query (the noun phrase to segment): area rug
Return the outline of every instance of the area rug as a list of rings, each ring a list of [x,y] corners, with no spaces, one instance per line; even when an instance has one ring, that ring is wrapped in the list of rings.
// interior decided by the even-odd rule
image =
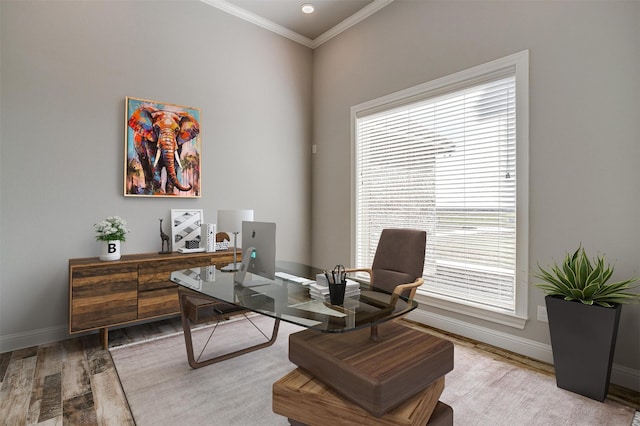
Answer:
[[[181,334],[144,343],[111,349],[111,354],[137,426],[189,424],[231,426],[263,425],[268,426],[289,425],[286,419],[272,412],[271,404],[272,384],[295,367],[287,358],[288,334],[302,329],[283,322],[276,342],[273,346],[195,370],[187,365],[184,339]],[[454,408],[454,424],[463,426],[480,425],[528,425],[612,425],[631,426],[634,415],[633,409],[612,401],[601,403],[558,388],[553,377],[520,367],[472,348],[456,345],[454,358],[455,368],[446,377],[446,387],[440,399]],[[217,327],[203,355],[208,356],[255,343],[264,336],[246,319],[229,322]],[[211,327],[193,332],[197,354],[211,335]],[[274,320],[263,316],[251,318],[268,336]]]

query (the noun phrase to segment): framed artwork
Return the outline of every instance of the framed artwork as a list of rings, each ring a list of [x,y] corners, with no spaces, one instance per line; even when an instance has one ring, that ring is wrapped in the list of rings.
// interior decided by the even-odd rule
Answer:
[[[201,157],[200,110],[195,108],[135,98],[127,97],[125,112],[125,145],[124,196],[150,196],[200,198],[201,194]]]
[[[200,235],[203,218],[203,209],[171,209],[171,227],[172,251],[176,251],[180,248],[186,248],[191,249],[199,247],[201,237]]]

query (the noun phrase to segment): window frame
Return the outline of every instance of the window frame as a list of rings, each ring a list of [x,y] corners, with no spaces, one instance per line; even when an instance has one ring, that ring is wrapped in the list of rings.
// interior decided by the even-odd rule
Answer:
[[[460,89],[484,80],[489,76],[503,74],[507,71],[513,70],[516,88],[516,163],[517,171],[516,194],[516,260],[515,283],[515,308],[513,312],[508,312],[489,309],[472,303],[461,303],[445,296],[432,294],[416,294],[416,299],[419,303],[516,328],[523,329],[528,318],[528,261],[529,207],[528,202],[529,194],[529,52],[526,50],[400,91],[352,106],[351,113],[351,264],[355,266],[356,254],[356,200],[357,194],[356,159],[357,118],[381,112],[428,98]]]

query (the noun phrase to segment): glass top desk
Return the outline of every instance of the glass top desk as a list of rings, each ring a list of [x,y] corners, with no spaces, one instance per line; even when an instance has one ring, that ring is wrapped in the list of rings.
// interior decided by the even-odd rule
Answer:
[[[377,338],[377,324],[403,315],[418,307],[417,302],[402,297],[398,298],[389,293],[372,287],[364,283],[360,283],[359,294],[351,296],[345,295],[344,304],[339,306],[312,297],[309,284],[323,270],[292,262],[279,261],[276,265],[276,279],[271,280],[248,273],[242,285],[234,282],[235,273],[223,272],[216,268],[224,265],[195,267],[172,272],[170,280],[179,285],[181,314],[189,362],[194,369],[271,345],[276,339],[280,320],[323,332],[332,333],[346,332],[370,326],[373,340]],[[208,298],[271,317],[275,319],[272,336],[267,342],[217,357],[202,361],[194,359],[189,319],[186,314],[190,296]]]

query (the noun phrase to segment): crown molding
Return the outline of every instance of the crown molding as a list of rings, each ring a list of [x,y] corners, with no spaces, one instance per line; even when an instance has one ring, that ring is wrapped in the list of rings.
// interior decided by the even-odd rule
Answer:
[[[374,0],[372,3],[366,6],[351,16],[319,36],[312,41],[312,49],[318,47],[327,41],[372,15],[393,2],[395,0]]]
[[[374,0],[373,2],[313,40],[310,39],[271,21],[230,3],[225,0],[199,0],[202,2],[209,5],[280,35],[312,49],[316,48],[332,38],[393,2],[393,0]]]
[[[313,40],[312,40],[286,28],[273,22],[232,4],[224,0],[201,0],[202,2],[242,19],[264,28],[275,33],[290,39],[309,48],[313,48]]]

